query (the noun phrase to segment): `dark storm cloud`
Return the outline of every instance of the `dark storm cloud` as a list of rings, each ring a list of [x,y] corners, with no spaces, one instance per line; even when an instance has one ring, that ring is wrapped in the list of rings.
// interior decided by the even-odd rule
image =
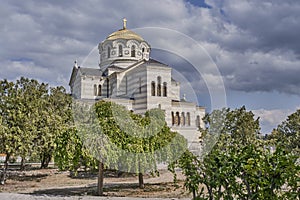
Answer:
[[[241,33],[248,35],[251,42],[249,43],[248,48],[245,44],[244,49],[248,49],[250,48],[268,51],[276,49],[282,49],[291,50],[298,54],[300,53],[300,48],[299,37],[300,26],[299,22],[300,18],[300,2],[297,0],[289,0],[285,1],[273,0],[267,0],[262,1],[260,0],[244,1],[236,0],[224,0],[220,1],[208,1],[214,5],[215,14],[222,9],[223,19],[227,20],[232,25],[237,27]],[[221,16],[220,12],[218,16]],[[226,40],[224,40],[224,41],[226,45]],[[227,45],[231,45],[227,43]]]

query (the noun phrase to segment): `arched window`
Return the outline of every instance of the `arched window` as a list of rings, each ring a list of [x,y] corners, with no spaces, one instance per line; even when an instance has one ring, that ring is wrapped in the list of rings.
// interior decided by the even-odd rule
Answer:
[[[143,46],[142,51],[143,54],[145,52],[145,48]]]
[[[181,114],[181,125],[183,125],[184,127],[185,123],[185,113],[183,111]]]
[[[95,83],[94,88],[94,96],[97,96],[97,85]]]
[[[110,82],[109,84],[109,79],[107,79],[107,86],[106,91],[107,89],[107,95],[106,93],[108,99],[109,95],[109,88]]]
[[[140,76],[139,81],[139,92],[141,95],[142,91],[142,80]]]
[[[163,84],[163,96],[166,97],[167,97],[167,84],[165,81]]]
[[[155,96],[155,83],[153,80],[151,83],[151,96]]]
[[[175,123],[176,125],[180,125],[180,117],[179,112],[176,112]]]
[[[100,85],[98,85],[98,96],[99,96],[103,95],[101,94],[102,92],[102,86]]]
[[[191,125],[190,120],[190,114],[191,113],[187,112],[187,123],[186,123],[189,127]]]
[[[159,75],[157,78],[157,96],[161,96],[161,78]]]
[[[175,121],[174,112],[172,110],[171,114],[172,122],[172,127],[175,123]]]
[[[121,45],[119,45],[119,57],[122,57],[123,55],[123,46]]]
[[[111,48],[109,46],[107,49],[107,58],[111,58],[110,57]]]
[[[199,129],[200,127],[200,117],[201,116],[197,115],[196,120],[196,125]]]
[[[135,47],[133,44],[131,47],[131,57],[135,57],[136,56],[136,52]]]
[[[114,85],[112,81],[110,83],[110,96],[112,96],[113,95]]]

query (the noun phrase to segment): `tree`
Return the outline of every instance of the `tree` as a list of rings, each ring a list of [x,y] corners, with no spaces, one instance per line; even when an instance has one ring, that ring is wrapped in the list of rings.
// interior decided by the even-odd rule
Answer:
[[[0,110],[2,118],[2,127],[5,127],[5,131],[2,131],[0,138],[2,145],[1,152],[6,153],[5,166],[7,170],[8,162],[11,156],[18,156],[22,157],[21,168],[23,170],[26,158],[35,155],[41,155],[41,159],[42,167],[47,167],[55,147],[55,137],[65,130],[69,126],[70,108],[71,99],[63,87],[51,88],[49,89],[47,84],[39,82],[33,79],[31,79],[22,77],[14,83],[6,80],[0,81]]]
[[[68,170],[72,171],[76,174],[78,169],[82,166],[86,168],[90,168],[95,169],[97,165],[97,161],[96,160],[90,153],[87,148],[85,148],[81,139],[78,135],[76,128],[74,126],[70,126],[68,130],[66,130],[59,135],[55,140],[56,147],[54,153],[54,159],[55,163],[61,171],[62,170]]]
[[[281,145],[277,145],[275,152],[270,152],[268,141],[261,140],[257,137],[259,130],[259,124],[258,119],[254,119],[253,112],[249,112],[243,107],[232,111],[227,110],[226,116],[219,140],[210,153],[202,158],[197,157],[190,153],[186,153],[178,162],[178,166],[182,168],[183,172],[186,176],[185,186],[194,194],[194,199],[288,199],[299,199],[299,165],[296,164],[297,156],[288,151]],[[209,122],[218,121],[214,119],[207,118]],[[206,129],[204,133],[209,134],[213,134]]]
[[[2,116],[0,114],[0,144],[5,144],[5,139],[6,139],[4,135],[6,132],[7,131],[5,126],[4,125],[2,120]],[[6,176],[6,172],[7,166],[5,166],[4,167],[3,171],[0,171],[0,183],[2,186],[5,182]],[[0,147],[0,152],[5,152],[5,147],[6,146],[2,145]],[[6,165],[6,163],[4,164]]]
[[[98,191],[99,196],[103,194],[103,168],[105,167],[127,172],[132,172],[139,175],[139,184],[142,189],[144,186],[142,174],[149,170],[153,172],[157,170],[156,164],[163,161],[167,162],[175,159],[178,155],[180,151],[185,151],[186,145],[185,139],[177,133],[170,131],[165,122],[164,116],[164,112],[158,109],[148,111],[144,116],[135,114],[127,110],[123,106],[110,102],[100,101],[95,104],[95,110],[93,113],[93,107],[84,113],[84,109],[90,106],[81,106],[74,108],[77,111],[74,117],[79,136],[83,142],[83,144],[90,152],[93,156],[99,160],[98,170],[99,168]]]
[[[33,141],[35,137],[39,131],[38,123],[39,119],[43,118],[44,116],[40,114],[41,109],[46,111],[47,107],[41,107],[41,102],[43,102],[48,93],[48,85],[43,83],[40,84],[37,80],[31,79],[21,77],[15,84],[15,88],[17,95],[14,104],[14,108],[10,112],[15,114],[15,118],[11,119],[11,122],[14,123],[14,127],[20,131],[14,132],[14,135],[19,139],[19,143],[16,149],[15,154],[20,156],[22,159],[21,165],[21,169],[24,169],[24,166],[26,158],[32,155],[35,149]]]
[[[278,125],[277,129],[273,131],[273,133],[270,137],[274,136],[279,142],[281,140],[286,142],[287,148],[297,152],[298,155],[300,155],[300,109],[288,116],[286,120],[284,121],[279,125]]]
[[[24,98],[19,94],[21,94],[19,86],[13,83],[6,80],[0,80],[0,109],[2,121],[2,125],[1,142],[1,150],[6,156],[4,163],[4,168],[1,177],[2,178],[1,183],[5,184],[4,183],[6,175],[6,171],[8,167],[8,162],[11,156],[18,153],[22,153],[23,147],[22,145],[24,144],[24,146],[28,145],[28,141],[26,138],[23,143],[22,139],[23,135],[23,127],[30,129],[30,124],[26,123],[27,119],[24,115],[24,111],[25,107],[22,103]]]
[[[38,113],[39,117],[36,121],[36,125],[38,130],[38,134],[36,135],[35,142],[36,148],[38,153],[41,160],[41,168],[46,168],[51,160],[53,154],[55,150],[57,141],[56,138],[68,131],[72,125],[71,106],[72,100],[70,96],[62,86],[58,86],[60,87],[50,88],[50,92],[42,98],[37,106],[39,109]]]

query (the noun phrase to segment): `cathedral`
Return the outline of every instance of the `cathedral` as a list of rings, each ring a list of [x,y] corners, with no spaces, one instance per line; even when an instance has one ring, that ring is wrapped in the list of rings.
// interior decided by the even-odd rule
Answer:
[[[123,28],[110,34],[105,40],[98,45],[100,60],[99,68],[90,68],[78,66],[76,62],[73,68],[69,83],[73,98],[81,100],[93,102],[99,100],[111,101],[124,106],[135,113],[139,114],[143,114],[148,110],[154,108],[159,108],[165,111],[165,117],[167,125],[173,130],[181,134],[191,143],[198,141],[199,133],[198,128],[204,126],[202,119],[205,114],[205,108],[199,106],[195,103],[186,101],[185,97],[180,98],[180,83],[172,78],[172,68],[169,66],[150,57],[151,47],[141,36],[126,28],[126,18],[123,21]]]

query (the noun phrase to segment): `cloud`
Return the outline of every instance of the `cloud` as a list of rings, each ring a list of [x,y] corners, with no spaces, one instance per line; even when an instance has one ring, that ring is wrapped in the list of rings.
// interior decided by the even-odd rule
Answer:
[[[6,71],[0,74],[0,78],[15,78],[21,75],[26,76],[36,75],[30,69],[18,71],[13,61],[22,60],[18,65],[29,66],[24,60],[31,61],[36,71],[40,70],[45,71],[39,76],[46,82],[67,86],[67,84],[75,58],[81,63],[93,48],[110,33],[121,28],[123,16],[128,18],[128,28],[145,27],[162,27],[176,30],[189,36],[204,47],[217,65],[223,77],[227,90],[254,92],[255,91],[277,91],[281,93],[300,95],[300,80],[297,76],[300,72],[300,50],[299,21],[300,15],[298,11],[300,7],[299,1],[259,0],[248,1],[230,0],[208,0],[201,3],[210,5],[209,8],[198,7],[181,0],[151,1],[143,0],[111,1],[107,0],[67,1],[54,2],[49,0],[36,2],[32,0],[26,1],[9,1],[1,3],[0,14],[0,24],[2,28],[0,35],[0,63],[5,66]],[[158,41],[166,47],[172,46],[183,51],[187,54],[181,56],[189,61],[195,59],[202,61],[202,70],[205,76],[212,80],[215,75],[211,70],[209,63],[197,54],[197,44],[189,46],[172,36],[168,40],[160,41],[159,34],[152,34],[150,40]],[[189,79],[199,86],[204,82],[193,76],[193,69],[186,68],[185,62],[165,56],[162,61],[168,64],[177,66],[177,71],[181,68]],[[97,61],[88,63],[96,68]],[[47,72],[48,76],[42,74]]]
[[[253,52],[238,53],[226,51],[222,51],[217,57],[216,62],[222,74],[228,88],[234,90],[251,92],[258,91],[277,91],[281,93],[294,94],[300,95],[300,81],[297,74],[300,74],[300,60],[298,60],[293,52],[288,52],[282,53],[276,50],[267,53],[259,51]]]
[[[288,116],[294,112],[296,112],[288,109],[277,109],[269,110],[263,109],[260,109],[256,110],[252,110],[256,117],[260,117],[260,123],[262,127],[264,127],[262,131],[264,133],[271,133],[272,129],[277,128],[277,126],[283,122],[287,117]]]
[[[256,48],[262,50],[268,51],[276,49],[282,49],[291,50],[298,54],[300,53],[300,44],[294,41],[299,40],[299,35],[300,27],[298,22],[300,18],[299,8],[300,10],[300,2],[296,0],[281,1],[277,0],[270,1],[268,0],[260,1],[262,0],[245,1],[233,0],[224,0],[222,6],[218,7],[225,13],[226,17],[230,22],[241,30],[246,32],[256,39],[254,43],[255,46],[250,46],[250,48]]]

